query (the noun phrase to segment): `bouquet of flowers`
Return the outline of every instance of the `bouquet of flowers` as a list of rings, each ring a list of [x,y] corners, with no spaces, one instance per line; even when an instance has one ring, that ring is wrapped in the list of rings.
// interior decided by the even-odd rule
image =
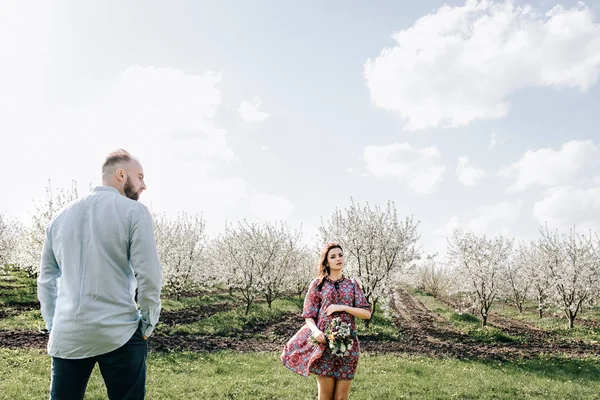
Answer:
[[[353,342],[353,338],[351,334],[351,327],[347,322],[342,322],[339,317],[334,317],[324,333],[327,341],[327,345],[331,351],[332,354],[340,357],[349,355],[349,353],[352,348]],[[316,344],[319,344],[314,337],[311,337],[311,341]]]

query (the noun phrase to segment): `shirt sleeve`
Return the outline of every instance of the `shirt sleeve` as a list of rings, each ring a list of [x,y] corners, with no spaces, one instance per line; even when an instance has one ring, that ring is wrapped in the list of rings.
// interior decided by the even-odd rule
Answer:
[[[51,331],[53,324],[53,320],[55,312],[57,295],[57,280],[62,275],[52,247],[52,240],[50,227],[46,228],[46,234],[41,256],[40,271],[37,281],[38,297],[41,308],[41,313],[46,325],[46,330]]]
[[[153,331],[158,321],[161,308],[161,302],[160,297],[162,286],[162,267],[160,263],[157,251],[152,217],[148,209],[141,204],[134,216],[131,227],[130,256],[130,263],[135,273],[138,286],[138,301],[140,308],[142,323],[141,329],[143,336],[148,337]]]
[[[354,306],[358,308],[361,308],[371,310],[371,306],[369,302],[367,300],[361,287],[355,279],[354,281]]]
[[[311,318],[317,320],[320,308],[321,300],[321,294],[317,286],[317,281],[315,278],[311,283],[304,301],[304,305],[303,309],[302,318]]]

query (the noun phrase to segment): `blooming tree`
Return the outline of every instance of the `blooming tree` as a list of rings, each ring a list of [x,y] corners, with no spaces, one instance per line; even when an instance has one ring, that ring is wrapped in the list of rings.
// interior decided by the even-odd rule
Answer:
[[[529,283],[531,295],[536,301],[538,305],[538,314],[539,318],[543,318],[543,311],[549,307],[547,303],[550,287],[550,272],[547,263],[544,258],[544,251],[536,242],[532,242],[529,247],[528,260],[524,265],[525,269],[525,278]]]
[[[311,280],[315,278],[319,255],[318,252],[311,251],[305,246],[299,246],[293,254],[294,258],[292,264],[292,271],[290,275],[290,290],[301,298],[307,291]]]
[[[174,295],[177,300],[186,291],[196,287],[209,287],[214,280],[214,275],[209,264],[207,235],[205,230],[206,224],[201,215],[196,214],[192,215],[183,212],[178,214],[176,218],[170,218],[163,214],[154,214],[155,234],[158,254],[163,268],[163,279],[166,291]]]
[[[482,319],[482,327],[486,326],[490,308],[500,292],[502,274],[508,261],[513,245],[512,241],[500,236],[490,239],[485,236],[477,236],[470,232],[461,233],[456,230],[449,245],[448,253],[452,264],[456,269],[465,291],[470,292],[474,301],[474,306],[478,308]]]
[[[246,302],[246,315],[257,296],[263,295],[270,309],[274,300],[282,295],[287,289],[298,258],[296,254],[300,233],[292,230],[284,223],[269,224],[265,223],[261,225],[244,221],[236,225],[226,225],[225,231],[215,243],[215,262],[222,266],[223,278],[230,286],[241,293]]]
[[[347,257],[349,272],[359,279],[367,300],[372,304],[373,313],[378,302],[388,299],[401,274],[412,262],[420,257],[420,251],[418,247],[419,235],[417,229],[419,223],[414,221],[412,216],[399,221],[394,203],[389,201],[384,209],[367,204],[363,206],[351,200],[351,205],[345,210],[336,209],[330,219],[320,227],[320,235],[323,242],[335,241],[341,244]],[[366,321],[367,327],[370,321]]]
[[[11,218],[4,214],[0,213],[0,268],[7,264],[14,264],[15,262],[16,251],[19,240],[22,233],[22,227],[20,223],[17,219]]]
[[[502,282],[504,285],[504,290],[506,297],[512,299],[520,314],[523,312],[523,305],[529,294],[532,282],[528,273],[528,266],[535,265],[535,252],[531,247],[521,244],[510,256],[505,266],[505,278]]]
[[[259,279],[258,283],[259,289],[264,295],[270,309],[273,301],[281,296],[289,287],[291,279],[294,274],[298,259],[297,248],[300,235],[300,231],[293,231],[284,223],[270,224],[266,222],[263,226],[255,225],[247,225],[249,232],[252,236],[255,250],[253,254],[258,267]]]
[[[78,197],[77,183],[73,180],[70,188],[53,191],[49,180],[44,200],[38,200],[34,201],[34,210],[30,213],[31,219],[31,224],[24,229],[19,241],[17,248],[18,253],[17,260],[18,267],[22,269],[34,277],[38,275],[40,266],[42,249],[45,240],[46,230],[51,221],[58,211]]]
[[[420,264],[417,270],[417,288],[426,292],[436,297],[447,293],[451,284],[451,278],[449,275],[448,271],[441,263],[436,261],[435,257],[429,256]]]
[[[540,230],[541,236],[539,243],[542,258],[548,269],[550,286],[551,290],[550,294],[557,305],[564,313],[568,320],[568,328],[573,328],[575,320],[583,304],[597,293],[599,288],[599,282],[600,254],[591,234],[587,235],[580,234],[573,228],[567,233],[561,235],[557,231],[551,232],[547,226]]]

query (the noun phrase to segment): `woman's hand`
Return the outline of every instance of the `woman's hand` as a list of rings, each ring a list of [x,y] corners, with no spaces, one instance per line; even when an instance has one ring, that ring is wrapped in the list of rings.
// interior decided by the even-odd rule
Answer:
[[[342,305],[331,305],[327,307],[326,311],[326,315],[329,316],[334,313],[337,312],[343,312],[347,310],[346,306]]]
[[[326,343],[326,339],[323,332],[317,329],[316,331],[313,331],[312,335],[318,342],[323,344]]]

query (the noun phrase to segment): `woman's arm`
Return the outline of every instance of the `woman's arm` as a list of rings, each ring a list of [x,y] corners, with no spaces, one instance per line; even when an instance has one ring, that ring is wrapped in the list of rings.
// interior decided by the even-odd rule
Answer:
[[[306,318],[305,321],[307,325],[308,325],[312,332],[313,337],[320,343],[325,343],[326,341],[325,337],[322,331],[319,330],[313,318]]]
[[[366,309],[341,305],[331,305],[327,308],[326,312],[328,316],[335,312],[346,312],[354,316],[365,320],[371,318],[371,311]]]

